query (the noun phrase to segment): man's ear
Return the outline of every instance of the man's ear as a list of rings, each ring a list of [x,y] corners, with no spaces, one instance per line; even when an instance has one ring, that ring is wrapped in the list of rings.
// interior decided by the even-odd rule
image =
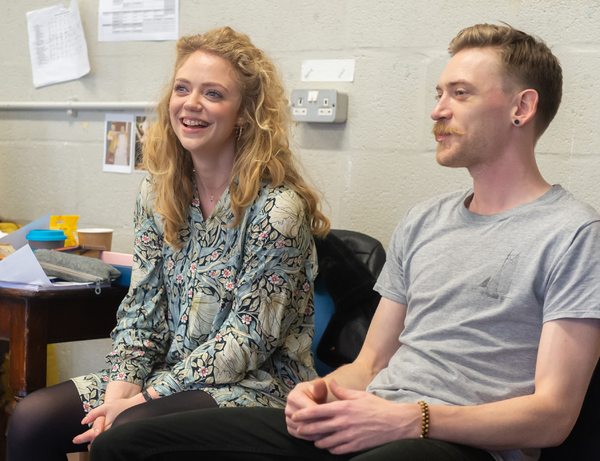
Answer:
[[[520,92],[519,92],[516,98],[516,104],[513,110],[513,120],[518,120],[518,125],[521,126],[532,120],[536,113],[539,99],[539,96],[536,90],[532,89],[526,89]]]

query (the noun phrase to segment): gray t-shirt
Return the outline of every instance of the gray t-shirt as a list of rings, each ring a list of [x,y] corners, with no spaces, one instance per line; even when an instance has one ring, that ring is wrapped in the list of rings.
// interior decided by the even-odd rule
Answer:
[[[476,405],[532,394],[538,346],[543,322],[564,318],[600,318],[600,214],[557,185],[540,198],[499,214],[487,216],[472,213],[463,204],[473,190],[456,192],[433,199],[412,208],[397,227],[389,247],[387,261],[374,289],[384,297],[408,306],[404,329],[399,339],[403,344],[369,386],[368,391],[393,402],[415,402],[425,399],[429,404]],[[539,450],[492,453],[497,460],[536,460]]]

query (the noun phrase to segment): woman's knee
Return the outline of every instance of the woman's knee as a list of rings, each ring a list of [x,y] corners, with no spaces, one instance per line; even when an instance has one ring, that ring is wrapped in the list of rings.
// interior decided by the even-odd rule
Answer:
[[[13,411],[10,421],[8,431],[9,442],[14,438],[21,440],[27,438],[34,440],[51,424],[56,421],[49,412],[39,410],[40,407],[44,407],[45,396],[43,394],[39,395],[37,391],[27,396],[17,404]]]
[[[57,438],[69,438],[72,433],[74,437],[82,427],[80,423],[85,414],[76,388],[72,382],[67,382],[48,388],[41,389],[30,394],[18,403],[13,411],[8,430],[8,439],[9,447],[26,446],[30,442],[36,444]]]

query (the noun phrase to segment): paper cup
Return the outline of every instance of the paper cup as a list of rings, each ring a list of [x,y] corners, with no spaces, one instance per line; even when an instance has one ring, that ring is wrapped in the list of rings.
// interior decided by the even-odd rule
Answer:
[[[78,241],[80,245],[86,245],[103,246],[107,249],[105,250],[110,252],[111,248],[113,229],[97,228],[92,228],[88,229],[81,229],[77,230],[78,237]]]

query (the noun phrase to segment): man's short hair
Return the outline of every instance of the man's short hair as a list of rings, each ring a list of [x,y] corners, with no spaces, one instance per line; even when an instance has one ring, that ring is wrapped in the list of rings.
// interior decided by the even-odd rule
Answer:
[[[531,88],[537,91],[539,98],[535,120],[535,132],[536,140],[542,135],[556,114],[560,105],[562,94],[562,71],[559,61],[552,53],[548,46],[541,40],[509,26],[501,26],[486,24],[478,24],[461,30],[449,44],[449,52],[452,56],[464,49],[489,47],[497,49],[503,67],[508,77],[508,84],[514,89],[514,84],[522,90]]]

